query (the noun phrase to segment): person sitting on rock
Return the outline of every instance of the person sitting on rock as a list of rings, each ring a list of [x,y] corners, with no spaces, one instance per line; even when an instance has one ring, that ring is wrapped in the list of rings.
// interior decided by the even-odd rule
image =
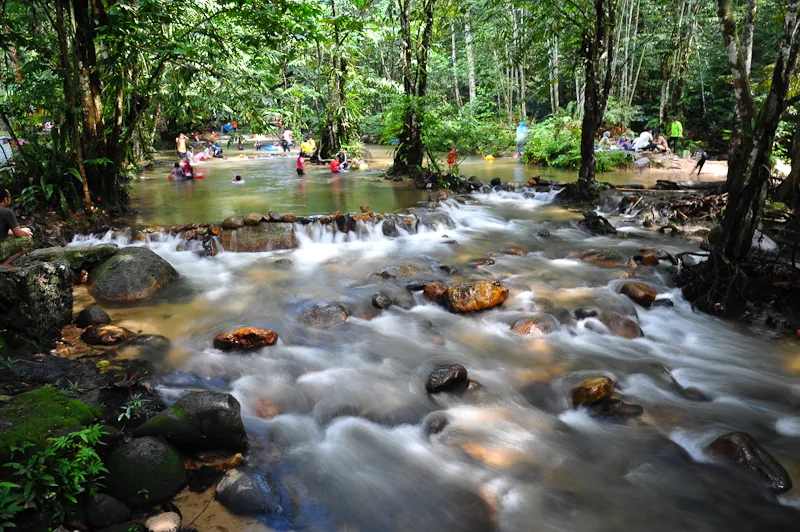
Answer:
[[[13,212],[9,207],[11,203],[11,193],[6,189],[0,189],[0,266],[7,266],[12,262],[28,251],[33,248],[32,235],[32,231],[27,228],[21,228]]]

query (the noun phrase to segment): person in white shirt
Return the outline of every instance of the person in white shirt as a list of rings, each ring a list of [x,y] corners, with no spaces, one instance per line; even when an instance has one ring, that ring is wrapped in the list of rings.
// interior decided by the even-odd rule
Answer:
[[[652,134],[652,130],[647,130],[642,132],[638,138],[634,141],[632,146],[634,150],[639,150],[643,149],[648,146],[652,142],[653,138]]]

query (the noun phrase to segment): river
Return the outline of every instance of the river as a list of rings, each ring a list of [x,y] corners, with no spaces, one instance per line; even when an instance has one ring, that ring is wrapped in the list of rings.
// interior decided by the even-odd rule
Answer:
[[[767,331],[731,323],[693,311],[671,282],[668,262],[653,268],[604,268],[566,258],[570,252],[610,246],[632,255],[644,246],[674,253],[698,247],[698,242],[660,234],[613,219],[622,231],[615,237],[592,236],[577,226],[578,215],[553,204],[555,191],[527,197],[516,192],[477,194],[470,203],[442,205],[457,227],[391,239],[376,231],[355,240],[298,228],[299,248],[291,251],[249,254],[224,252],[210,259],[179,251],[177,239],[147,244],[180,272],[184,282],[167,297],[143,306],[107,309],[118,326],[171,337],[174,346],[157,384],[168,401],[196,389],[231,392],[241,403],[250,442],[249,462],[281,485],[282,511],[256,520],[230,521],[218,503],[208,507],[193,525],[204,531],[223,524],[240,530],[420,531],[708,531],[797,530],[800,522],[798,487],[775,498],[745,474],[712,464],[701,450],[716,437],[733,429],[751,433],[800,482],[800,357],[795,343],[773,339]],[[312,170],[301,193],[291,160],[271,159],[207,165],[205,179],[190,183],[145,182],[135,185],[138,224],[167,224],[218,220],[230,214],[291,210],[299,214],[354,209],[365,202],[374,210],[392,211],[413,205],[421,196],[396,185],[343,175],[337,191],[325,170]],[[484,279],[501,280],[511,293],[503,306],[478,314],[454,315],[404,288],[409,279],[385,280],[371,275],[385,265],[415,265],[421,278],[449,282]],[[569,390],[581,379],[598,375],[611,376],[621,399],[644,408],[642,418],[613,424],[572,408]],[[278,331],[278,344],[248,356],[225,354],[210,346],[215,334],[246,325]],[[434,365],[460,362],[484,388],[464,396],[427,395],[424,381]],[[645,336],[634,341],[603,333],[596,319],[569,320],[564,316],[581,307],[618,311],[638,319]],[[335,329],[323,330],[301,326],[298,316],[319,301],[337,303],[349,310],[349,320]],[[632,275],[674,302],[673,308],[640,308],[618,292],[620,284]],[[563,326],[544,337],[523,337],[511,331],[512,322],[544,312],[560,317]],[[463,167],[464,173],[521,181],[537,171],[507,161],[480,175],[478,159]],[[434,412],[444,412],[451,421],[441,433],[428,437],[423,429]],[[511,246],[526,250],[523,256],[496,254],[493,264],[476,267],[471,262]],[[397,304],[382,312],[371,305],[371,296],[379,290],[396,299]],[[192,521],[203,506],[186,502],[184,522]],[[228,182],[234,171],[246,177],[245,192]],[[688,398],[670,378],[709,399]],[[442,263],[459,269],[451,275],[438,268]]]

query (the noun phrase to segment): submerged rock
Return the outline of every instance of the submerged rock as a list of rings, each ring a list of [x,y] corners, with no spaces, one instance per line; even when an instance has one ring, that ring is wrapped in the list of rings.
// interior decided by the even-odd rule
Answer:
[[[446,412],[434,412],[425,419],[422,424],[424,434],[429,437],[433,435],[441,433],[449,424],[450,420]]]
[[[161,363],[165,361],[169,353],[171,346],[171,341],[166,337],[159,335],[146,334],[133,337],[120,344],[113,352],[109,353],[109,358],[111,356],[134,360],[141,360],[153,363]]]
[[[239,252],[261,252],[286,249],[293,249],[298,247],[293,224],[287,223],[276,223],[262,222],[255,226],[247,225],[234,230],[225,230],[220,237],[220,242],[226,251]]]
[[[719,437],[706,447],[706,452],[717,458],[750,470],[762,477],[770,488],[779,492],[787,491],[792,488],[792,481],[784,467],[753,438],[749,434],[742,432],[731,432]]]
[[[430,373],[426,383],[426,390],[430,393],[436,393],[452,391],[463,391],[468,385],[468,374],[467,370],[463,365],[457,364],[440,366],[436,368]]]
[[[625,421],[630,418],[641,416],[645,409],[639,405],[631,404],[626,403],[618,399],[613,399],[609,398],[590,406],[589,411],[592,416],[612,421]]]
[[[216,487],[216,499],[227,509],[232,513],[238,515],[260,515],[281,512],[280,498],[275,494],[277,490],[270,486],[268,479],[249,469],[232,469],[225,474]]]
[[[322,328],[328,328],[337,326],[342,324],[348,319],[348,313],[340,306],[336,304],[324,303],[315,306],[303,314],[300,321],[307,326]]]
[[[410,265],[391,265],[387,266],[384,266],[374,274],[385,279],[389,279],[408,278],[416,276],[420,271],[417,267]]]
[[[129,247],[120,251],[104,263],[93,270],[89,278],[89,290],[96,299],[117,302],[134,302],[148,299],[157,293],[161,288],[179,277],[177,271],[166,261],[149,249],[140,247]]]
[[[657,292],[649,286],[640,282],[627,282],[622,285],[620,292],[627,296],[636,303],[646,308],[651,306],[657,295]]]
[[[588,406],[596,404],[611,398],[614,388],[613,381],[606,376],[587,378],[572,389],[572,397],[574,406]]]
[[[633,339],[644,336],[643,331],[636,322],[618,312],[611,311],[601,312],[598,317],[599,321],[608,328],[611,333],[624,338]]]
[[[279,337],[275,331],[248,327],[235,330],[229,333],[221,333],[216,336],[213,341],[213,346],[218,349],[225,351],[246,351],[257,350],[267,346],[275,345]]]
[[[143,437],[134,439],[115,448],[110,455],[106,463],[108,474],[105,482],[111,495],[130,506],[139,507],[164,502],[172,498],[184,486],[186,475],[183,459],[174,447],[162,439],[153,437]]]
[[[230,394],[204,391],[189,394],[135,429],[133,433],[135,437],[152,436],[161,437],[181,450],[188,452],[207,450],[221,450],[235,452],[241,452],[247,450],[247,438],[241,416],[241,408],[239,402]]]
[[[512,326],[512,330],[517,333],[523,335],[541,336],[546,335],[558,330],[559,326],[558,322],[555,317],[549,314],[541,314],[534,317],[516,321]]]
[[[508,255],[519,256],[523,256],[527,255],[527,251],[521,248],[513,247],[509,247],[511,248],[505,248],[501,250],[501,253]]]
[[[380,309],[384,309],[388,308],[393,304],[393,300],[386,294],[382,292],[377,292],[372,297],[372,305],[376,308]]]
[[[652,302],[651,306],[654,307],[662,307],[669,308],[674,307],[674,303],[671,299],[667,298],[659,298],[661,299],[656,299]]]
[[[86,343],[92,345],[115,345],[126,340],[135,334],[127,329],[111,325],[92,325],[85,330],[81,335],[81,339]]]
[[[635,266],[635,262],[626,254],[614,248],[605,248],[601,249],[593,249],[582,251],[572,252],[567,257],[577,259],[583,262],[587,262],[602,267],[631,267]]]
[[[452,229],[456,226],[450,216],[446,212],[438,211],[433,212],[425,212],[420,215],[420,224],[432,230]]]
[[[595,309],[587,308],[579,308],[574,310],[573,314],[576,319],[580,320],[598,316],[599,312]]]
[[[452,285],[448,288],[444,296],[447,304],[451,312],[460,313],[464,313],[484,310],[489,309],[502,304],[508,298],[509,290],[498,281],[494,281],[484,280],[485,281],[469,282]]]
[[[107,494],[100,494],[91,498],[88,503],[86,509],[86,513],[89,524],[98,529],[103,529],[118,524],[126,522],[131,518],[131,510],[123,503]]]
[[[86,328],[92,325],[101,325],[110,324],[111,320],[108,314],[103,309],[96,305],[90,305],[82,310],[78,315],[75,321],[76,326],[80,328]]]

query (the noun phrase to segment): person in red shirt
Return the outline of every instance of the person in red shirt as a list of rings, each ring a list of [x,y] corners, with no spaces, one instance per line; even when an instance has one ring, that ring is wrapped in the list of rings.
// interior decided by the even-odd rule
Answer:
[[[188,159],[185,159],[183,165],[183,170],[185,178],[186,179],[193,179],[194,177],[193,167],[191,165]]]
[[[305,167],[305,154],[301,151],[298,157],[297,162],[297,174],[300,175],[305,175],[306,172]]]
[[[338,173],[342,170],[340,170],[340,165],[339,161],[335,158],[333,158],[330,163],[331,172],[334,173]]]
[[[448,152],[448,156],[447,161],[449,169],[452,170],[455,164],[456,156],[457,153],[455,148],[452,148],[450,152]]]

